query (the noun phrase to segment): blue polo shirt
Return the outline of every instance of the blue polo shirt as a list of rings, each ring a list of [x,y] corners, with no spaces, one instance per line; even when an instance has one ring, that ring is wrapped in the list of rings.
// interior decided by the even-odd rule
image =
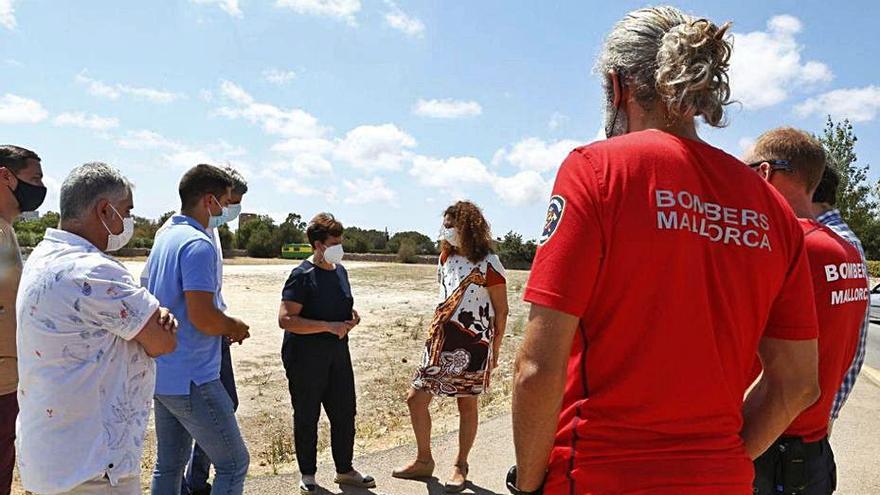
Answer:
[[[199,385],[219,379],[222,337],[206,335],[195,328],[188,317],[184,293],[189,290],[216,293],[219,289],[216,266],[216,250],[206,230],[193,218],[183,215],[174,215],[167,229],[156,239],[147,262],[142,282],[155,297],[177,317],[179,324],[176,350],[157,359],[157,372],[155,394],[160,395],[190,395],[190,383]]]

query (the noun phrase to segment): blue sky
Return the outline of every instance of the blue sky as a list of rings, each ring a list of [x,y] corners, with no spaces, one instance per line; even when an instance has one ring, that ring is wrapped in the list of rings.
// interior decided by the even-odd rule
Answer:
[[[341,0],[226,0],[100,1],[0,0],[0,141],[28,146],[40,153],[52,189],[44,209],[57,209],[57,187],[71,168],[86,161],[101,160],[120,168],[136,185],[136,215],[155,216],[178,207],[177,184],[183,170],[199,162],[230,163],[244,171],[252,187],[243,209],[282,218],[291,210],[307,216],[329,209],[349,225],[435,233],[446,204],[465,197],[482,205],[497,235],[514,229],[534,239],[541,228],[550,184],[561,159],[574,146],[594,140],[602,124],[602,85],[591,69],[604,35],[622,14],[645,4],[633,2],[429,1]],[[765,129],[788,124],[819,133],[827,113],[855,120],[860,161],[872,164],[872,180],[880,179],[880,69],[874,61],[875,22],[880,15],[880,2],[685,1],[670,3],[718,22],[734,21],[735,45],[732,89],[741,104],[730,107],[730,127],[703,132],[706,140],[736,155]]]

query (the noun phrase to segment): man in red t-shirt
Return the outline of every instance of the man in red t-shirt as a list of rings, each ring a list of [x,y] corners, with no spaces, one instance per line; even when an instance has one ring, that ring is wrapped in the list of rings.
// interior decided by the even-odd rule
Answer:
[[[755,494],[771,495],[781,492],[808,495],[827,495],[834,491],[836,483],[836,465],[827,436],[831,410],[836,393],[854,357],[869,297],[869,291],[865,267],[856,247],[814,219],[812,197],[822,177],[826,159],[822,144],[808,133],[790,128],[779,128],[759,136],[746,161],[764,178],[783,195],[798,217],[805,236],[805,244],[812,275],[819,329],[818,339],[820,399],[799,415],[776,442],[755,463]],[[761,371],[758,362],[754,375]]]
[[[817,325],[802,231],[782,197],[737,159],[699,140],[693,119],[700,114],[708,125],[720,126],[729,94],[726,71],[731,48],[723,27],[684,14],[671,6],[633,11],[611,31],[597,66],[606,79],[608,140],[573,150],[559,170],[544,230],[524,298],[533,305],[514,377],[513,420],[517,464],[508,474],[508,487],[513,494],[541,493],[550,494],[752,494],[753,462],[784,430],[794,417],[817,398]],[[744,407],[742,400],[756,352],[761,356],[767,371]]]

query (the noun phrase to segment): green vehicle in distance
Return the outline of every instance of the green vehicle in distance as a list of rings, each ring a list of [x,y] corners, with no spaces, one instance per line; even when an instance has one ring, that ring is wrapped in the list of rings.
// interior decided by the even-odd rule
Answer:
[[[300,260],[309,258],[314,253],[312,248],[309,244],[291,243],[282,246],[281,253],[281,257],[285,259],[300,259]]]

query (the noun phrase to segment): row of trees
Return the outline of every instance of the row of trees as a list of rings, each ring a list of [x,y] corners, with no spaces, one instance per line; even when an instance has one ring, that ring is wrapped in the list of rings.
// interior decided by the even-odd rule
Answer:
[[[837,206],[851,228],[862,240],[868,259],[880,260],[880,182],[871,185],[868,179],[868,165],[858,163],[855,147],[858,139],[849,120],[836,123],[829,117],[820,138],[828,154],[828,164],[836,169],[841,178]],[[306,223],[300,214],[290,213],[282,223],[278,224],[270,217],[264,215],[245,223],[234,233],[225,225],[219,229],[221,243],[225,249],[235,248],[246,250],[249,256],[266,258],[279,256],[282,245],[289,243],[306,243]],[[438,245],[432,238],[415,231],[399,232],[391,235],[386,231],[348,227],[344,234],[344,249],[351,253],[380,253],[397,254],[400,261],[412,262],[416,256],[437,254]],[[529,268],[537,247],[534,241],[525,241],[520,234],[510,232],[502,238],[497,240],[496,251],[506,266],[513,268]],[[58,226],[59,214],[49,211],[38,219],[16,222],[15,227],[21,246],[34,246],[41,240],[46,228]],[[139,248],[151,248],[157,230],[173,212],[168,212],[155,220],[135,216],[135,234],[129,246]]]

